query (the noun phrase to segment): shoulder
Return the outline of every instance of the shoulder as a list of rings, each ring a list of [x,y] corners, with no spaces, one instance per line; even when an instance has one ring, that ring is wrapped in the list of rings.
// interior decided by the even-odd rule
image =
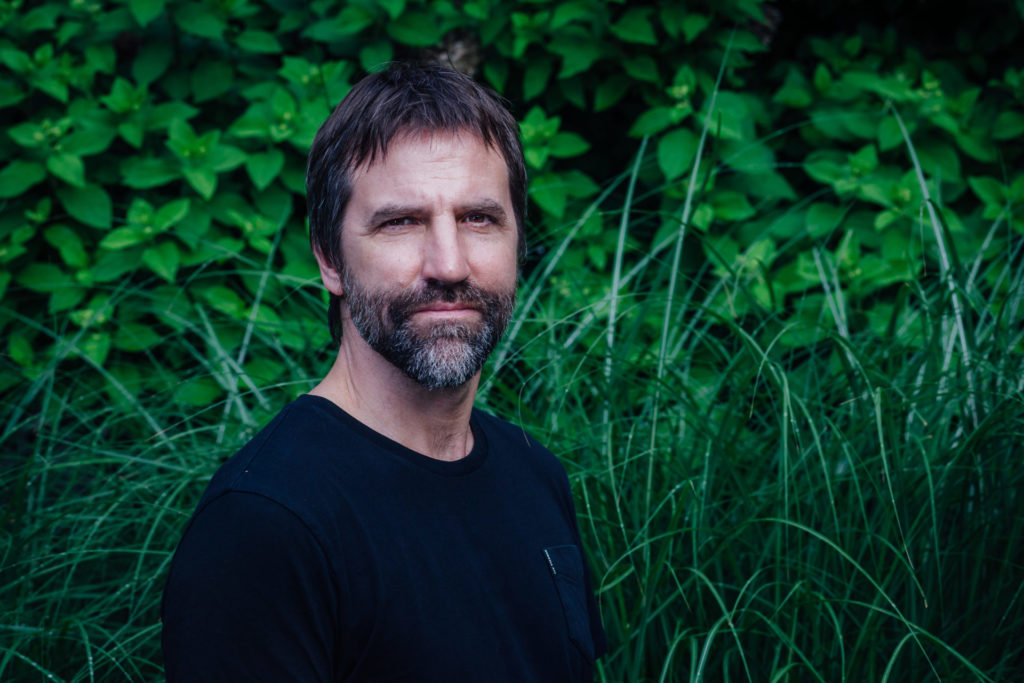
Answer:
[[[559,459],[524,428],[479,409],[474,409],[473,414],[474,425],[482,430],[486,438],[491,457],[514,462],[517,466],[530,469],[568,491],[568,480],[565,469]]]

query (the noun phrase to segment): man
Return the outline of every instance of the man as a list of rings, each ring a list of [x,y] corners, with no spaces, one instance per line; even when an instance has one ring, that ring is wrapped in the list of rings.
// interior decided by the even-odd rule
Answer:
[[[328,316],[339,353],[324,381],[285,408],[268,426],[216,473],[176,552],[163,600],[163,641],[168,681],[591,681],[594,661],[607,648],[580,543],[566,474],[552,455],[520,429],[472,408],[482,365],[504,331],[513,307],[526,201],[526,176],[516,123],[495,95],[459,73],[435,66],[398,65],[360,81],[321,128],[310,151],[307,184],[312,246],[331,299]]]

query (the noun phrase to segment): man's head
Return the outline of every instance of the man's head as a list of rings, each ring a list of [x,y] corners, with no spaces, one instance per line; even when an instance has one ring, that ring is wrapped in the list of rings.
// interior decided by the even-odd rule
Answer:
[[[425,388],[459,387],[477,373],[505,328],[513,307],[518,256],[522,253],[526,177],[516,123],[497,96],[462,75],[440,67],[399,65],[360,81],[320,130],[310,153],[307,186],[312,245],[332,300],[328,314],[333,338],[339,343],[348,318],[358,333],[350,339],[361,340]]]
[[[496,94],[456,71],[434,64],[396,64],[385,71],[374,73],[357,83],[319,130],[311,148],[307,170],[307,202],[312,246],[318,257],[344,276],[346,272],[342,250],[341,229],[352,194],[354,173],[386,157],[394,142],[401,139],[466,135],[477,138],[500,155],[505,164],[518,239],[519,256],[525,248],[526,172],[516,121]],[[340,341],[342,328],[340,298],[332,293],[328,316],[332,337],[336,343]]]

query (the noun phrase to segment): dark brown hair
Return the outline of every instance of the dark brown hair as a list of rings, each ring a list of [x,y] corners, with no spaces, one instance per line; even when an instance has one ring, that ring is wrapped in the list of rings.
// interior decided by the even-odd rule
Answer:
[[[345,210],[352,193],[352,173],[358,168],[386,155],[389,146],[397,137],[427,133],[472,133],[501,154],[506,164],[518,235],[518,249],[521,257],[525,248],[524,230],[527,179],[518,126],[503,100],[494,92],[453,69],[432,63],[395,63],[386,70],[371,74],[357,83],[320,128],[310,149],[306,178],[307,204],[312,248],[340,274],[343,270],[340,233]],[[333,341],[339,344],[341,337],[340,300],[332,293],[328,313],[328,320]]]

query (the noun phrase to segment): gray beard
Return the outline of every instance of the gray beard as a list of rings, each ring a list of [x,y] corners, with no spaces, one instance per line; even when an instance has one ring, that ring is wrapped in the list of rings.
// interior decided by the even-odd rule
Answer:
[[[346,271],[343,281],[345,296],[354,326],[367,344],[414,381],[429,390],[460,387],[479,372],[507,327],[515,302],[515,288],[508,292],[490,292],[467,282],[450,285],[429,280],[421,289],[396,293],[386,290],[372,291],[362,286]],[[483,320],[475,324],[452,321],[437,322],[424,332],[413,328],[411,317],[416,309],[437,301],[466,303],[480,311]]]

